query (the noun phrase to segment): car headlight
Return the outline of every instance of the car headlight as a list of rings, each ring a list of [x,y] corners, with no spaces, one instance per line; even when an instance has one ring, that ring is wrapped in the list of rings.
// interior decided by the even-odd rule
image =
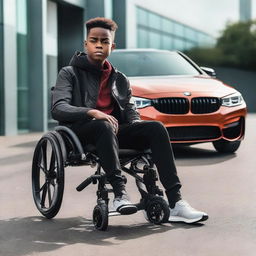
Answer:
[[[240,105],[244,102],[244,100],[242,96],[239,92],[237,92],[235,93],[230,95],[222,98],[222,106],[232,107]]]
[[[149,99],[144,98],[136,97],[133,96],[132,98],[134,102],[134,103],[138,109],[143,108],[149,106],[151,106],[151,100]]]

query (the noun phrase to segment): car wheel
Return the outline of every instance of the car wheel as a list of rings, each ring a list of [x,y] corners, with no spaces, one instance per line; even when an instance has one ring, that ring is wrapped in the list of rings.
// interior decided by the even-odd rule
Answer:
[[[223,153],[234,153],[239,147],[241,143],[241,141],[232,141],[220,140],[218,141],[214,141],[213,144],[214,147],[218,152]]]

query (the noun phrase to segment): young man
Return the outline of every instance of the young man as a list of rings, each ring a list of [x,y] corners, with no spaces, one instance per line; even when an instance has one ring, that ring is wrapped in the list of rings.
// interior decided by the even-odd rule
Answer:
[[[118,157],[118,148],[132,148],[137,149],[150,148],[152,152],[152,157],[158,171],[160,180],[165,189],[170,208],[170,221],[182,221],[188,223],[192,223],[205,220],[209,217],[206,213],[195,210],[186,202],[182,200],[180,192],[181,184],[177,174],[170,139],[165,128],[160,122],[154,121],[142,121],[131,99],[131,91],[129,82],[125,75],[118,71],[107,59],[111,52],[115,47],[114,38],[117,27],[116,23],[110,19],[102,18],[95,18],[86,22],[87,32],[87,39],[84,44],[87,53],[77,51],[71,60],[70,65],[61,69],[52,96],[53,101],[52,110],[52,115],[54,119],[58,120],[61,125],[69,126],[77,135],[82,143],[93,144],[95,145],[102,166],[113,189],[115,197],[113,204],[117,211],[124,213],[128,212],[131,213],[137,211],[136,206],[129,201],[121,174],[121,169]]]

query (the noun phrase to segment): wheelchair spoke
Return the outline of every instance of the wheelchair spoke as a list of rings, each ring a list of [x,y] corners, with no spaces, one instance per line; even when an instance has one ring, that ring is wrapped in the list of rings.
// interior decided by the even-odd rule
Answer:
[[[35,190],[36,193],[40,193],[44,188],[46,185],[46,184],[45,182],[39,190]]]
[[[47,172],[47,151],[46,153],[47,147],[47,142],[43,144],[41,150],[42,157],[43,163],[42,162],[45,172]]]
[[[42,163],[38,163],[37,167],[38,166],[46,175],[46,171],[45,168],[40,164]]]
[[[52,194],[49,182],[47,185],[48,196],[49,204],[49,208],[51,206],[52,202]]]
[[[50,182],[51,185],[55,188],[56,183],[55,182],[53,178]]]
[[[43,187],[43,191],[41,201],[41,206],[44,207],[45,207],[45,202],[47,190],[47,183],[45,183]]]
[[[55,155],[53,149],[52,151],[50,163],[50,166],[48,171],[50,172],[54,170],[56,168],[55,165]]]

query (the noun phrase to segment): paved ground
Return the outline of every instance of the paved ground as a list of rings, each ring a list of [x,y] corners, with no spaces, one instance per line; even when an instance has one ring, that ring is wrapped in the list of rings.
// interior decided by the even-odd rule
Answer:
[[[34,205],[31,190],[31,162],[34,146],[42,134],[33,134],[10,137],[0,137],[0,256],[44,255],[70,255],[119,255],[182,256],[256,256],[256,205],[255,201],[256,189],[256,170],[255,145],[256,135],[255,131],[256,121],[256,114],[248,117],[246,137],[236,155],[220,155],[215,152],[211,144],[203,144],[191,147],[175,148],[176,163],[183,185],[182,192],[184,197],[195,207],[208,212],[210,219],[202,225],[167,224],[160,226],[155,226],[146,222],[141,212],[128,216],[111,217],[108,232],[100,232],[93,229],[91,215],[95,202],[95,186],[91,186],[80,193],[75,191],[75,187],[85,177],[92,173],[91,168],[77,167],[66,168],[66,185],[63,204],[60,213],[52,220],[47,220],[41,217]],[[129,179],[128,190],[133,201],[138,201],[138,194],[133,181]]]

